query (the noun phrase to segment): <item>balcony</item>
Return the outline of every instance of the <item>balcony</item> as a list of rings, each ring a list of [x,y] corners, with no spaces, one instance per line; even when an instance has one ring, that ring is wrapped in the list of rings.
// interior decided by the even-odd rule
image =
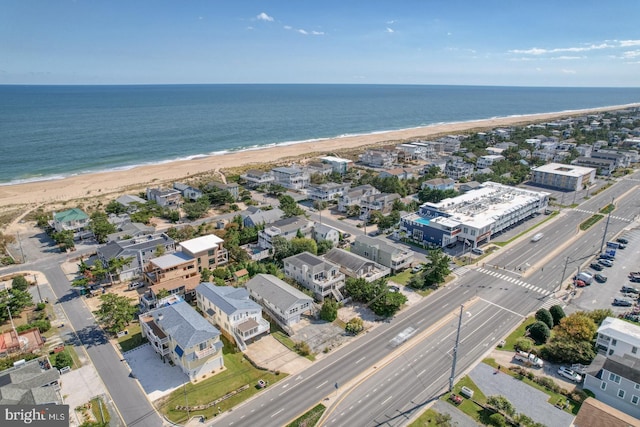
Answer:
[[[209,356],[216,353],[218,350],[214,345],[210,345],[209,347],[204,349],[204,350],[195,351],[194,354],[195,359],[201,359]]]

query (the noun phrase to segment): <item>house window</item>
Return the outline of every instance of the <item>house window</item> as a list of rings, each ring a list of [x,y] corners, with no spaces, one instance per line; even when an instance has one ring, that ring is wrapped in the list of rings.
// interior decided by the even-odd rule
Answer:
[[[209,257],[214,256],[215,252],[215,250],[210,250],[209,249],[208,254]]]
[[[620,376],[613,373],[610,373],[609,376],[609,381],[612,381],[618,384],[620,384],[621,378]]]
[[[606,390],[607,384],[606,382],[601,382],[600,388],[602,389],[600,390]]]
[[[611,343],[612,346],[616,346],[617,342],[616,338],[615,340],[614,338]]]
[[[201,351],[206,349],[207,347],[207,343],[205,342],[199,344],[199,350]]]
[[[614,351],[615,350],[611,349],[609,351],[609,355],[613,355]]]
[[[635,384],[634,387],[635,390],[640,390],[640,384]]]
[[[631,402],[632,404],[637,405],[640,399],[637,395],[632,395]]]
[[[638,347],[632,347],[631,353],[634,354],[636,354],[638,349],[636,348]]]
[[[622,389],[619,389],[617,395],[619,398],[624,399],[625,393],[626,392]]]

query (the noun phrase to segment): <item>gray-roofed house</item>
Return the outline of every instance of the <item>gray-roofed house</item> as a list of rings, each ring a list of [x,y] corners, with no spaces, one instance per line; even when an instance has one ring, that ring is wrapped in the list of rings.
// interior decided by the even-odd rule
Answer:
[[[128,240],[134,238],[150,235],[155,233],[155,227],[141,223],[133,222],[124,222],[118,229],[118,231],[107,235],[107,242],[122,240]]]
[[[201,198],[203,194],[201,190],[180,182],[176,182],[172,185],[174,189],[179,191],[186,200],[195,201]]]
[[[327,201],[332,201],[336,200],[346,191],[350,188],[350,183],[342,183],[328,182],[328,183],[309,185],[309,188],[307,190],[307,194],[308,198],[312,200]]]
[[[277,236],[281,236],[288,240],[290,240],[297,236],[299,231],[304,237],[309,237],[311,234],[313,226],[313,222],[301,217],[292,217],[279,220],[262,230],[258,231],[258,245],[263,248],[272,248],[272,240]]]
[[[217,189],[229,192],[234,200],[238,200],[240,196],[239,184],[233,182],[229,183],[225,183],[214,181],[207,183],[206,188],[209,189],[217,188]]]
[[[161,248],[161,253],[174,253],[176,248],[174,239],[163,233],[153,235],[149,235],[122,240],[111,241],[97,249],[97,255],[104,265],[108,265],[110,260],[120,258],[132,258],[131,262],[120,270],[116,277],[121,281],[134,279],[142,275],[145,264],[151,259],[158,255],[158,249]]]
[[[272,183],[275,181],[275,177],[271,171],[262,171],[254,169],[249,169],[246,174],[242,174],[241,177],[245,182],[247,187],[251,188],[255,188],[263,185]]]
[[[391,211],[395,201],[401,199],[400,195],[396,193],[382,193],[378,194],[375,194],[363,197],[360,201],[360,219],[364,220],[370,217],[373,212],[380,212],[383,214],[389,214]]]
[[[122,205],[126,208],[128,212],[132,213],[138,210],[139,206],[143,205],[147,203],[147,201],[140,197],[135,195],[122,195],[115,199],[115,203],[116,202]]]
[[[371,260],[391,269],[392,272],[397,272],[409,267],[414,258],[414,252],[401,246],[389,242],[384,239],[377,238],[364,235],[357,235],[351,246],[351,252]]]
[[[303,313],[311,313],[314,309],[313,299],[275,276],[268,274],[257,274],[251,279],[245,285],[252,299],[260,304],[273,319],[288,332],[291,326],[299,322]]]
[[[434,190],[449,190],[454,188],[455,181],[450,178],[435,178],[423,182],[421,185],[421,189],[428,188]]]
[[[31,360],[21,365],[10,368],[0,372],[0,405],[35,405],[54,404],[59,405],[63,403],[59,393],[60,386],[59,382],[60,374],[58,370],[52,367],[48,358],[44,356],[37,359]]]
[[[389,268],[356,254],[339,248],[334,248],[324,255],[325,259],[340,266],[342,271],[346,276],[356,278],[363,278],[368,282],[370,282],[389,275],[391,271]]]
[[[586,370],[583,388],[591,390],[595,395],[596,399],[640,420],[640,359],[628,354],[622,357],[616,355],[606,356],[599,353]]]
[[[314,223],[313,230],[313,237],[316,242],[323,240],[327,240],[331,242],[334,247],[338,245],[340,238],[340,233],[337,229],[332,227],[325,224],[318,223]]]
[[[173,209],[178,209],[182,201],[182,194],[179,190],[173,189],[147,188],[146,192],[146,196],[149,201],[154,201],[162,207],[165,207]]]
[[[294,167],[279,167],[272,169],[272,171],[276,182],[287,188],[295,190],[299,190],[307,187],[310,182],[310,176],[307,170]]]
[[[345,275],[340,270],[339,266],[323,259],[308,252],[303,252],[287,258],[283,259],[285,275],[295,280],[301,285],[313,292],[317,300],[322,301],[327,297],[332,296],[339,302],[344,298],[340,291],[345,286]]]
[[[265,210],[254,206],[250,206],[245,210],[239,213],[243,219],[243,225],[246,227],[254,227],[259,225],[270,224],[280,219],[284,216],[284,212],[278,208],[274,208],[269,210]]]
[[[157,308],[140,317],[143,336],[147,338],[154,351],[160,355],[162,359],[171,361],[183,371],[192,381],[206,375],[211,374],[224,367],[222,351],[223,344],[220,340],[220,332],[187,303],[181,300],[177,302]]]
[[[246,343],[265,333],[269,334],[270,324],[262,316],[262,307],[250,298],[247,288],[226,286],[216,286],[211,283],[205,282],[196,287],[196,302],[204,317],[211,323],[218,326],[224,335],[234,340],[242,351],[246,350]]]
[[[368,184],[358,186],[350,189],[341,196],[338,201],[338,210],[341,212],[347,212],[350,206],[356,205],[360,205],[362,199],[371,195],[380,194],[380,191],[374,187]]]

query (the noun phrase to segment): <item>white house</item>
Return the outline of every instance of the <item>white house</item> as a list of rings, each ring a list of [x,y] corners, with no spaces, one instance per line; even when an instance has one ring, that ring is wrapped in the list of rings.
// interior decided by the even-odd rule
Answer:
[[[597,351],[608,356],[617,355],[621,357],[628,354],[634,357],[640,357],[640,326],[635,325],[617,318],[607,317],[602,323],[597,332],[596,345]]]

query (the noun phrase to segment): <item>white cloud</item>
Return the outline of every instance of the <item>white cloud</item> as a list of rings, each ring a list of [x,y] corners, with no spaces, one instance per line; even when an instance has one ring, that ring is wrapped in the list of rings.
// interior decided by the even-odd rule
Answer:
[[[387,33],[394,33],[394,30],[391,28],[387,27],[386,30]]]
[[[623,41],[619,41],[620,46],[623,47],[640,46],[640,40],[621,40]]]
[[[302,29],[298,29],[297,32],[304,35],[308,35],[309,34],[306,30]]]
[[[635,50],[637,51],[627,51],[622,54],[623,58],[627,59],[640,58],[640,50]]]
[[[548,59],[555,60],[574,60],[583,59],[586,57],[582,56],[560,56],[556,57],[552,57]]]
[[[199,15],[198,20],[203,20],[203,18],[204,17],[200,16]]]
[[[326,33],[317,31],[312,31],[311,34],[314,35],[323,35]]]
[[[286,30],[292,30],[292,27],[288,25],[285,25],[283,28]]]
[[[256,16],[256,19],[269,22],[273,22],[274,20],[274,18],[270,16],[266,13],[264,12],[262,12]]]
[[[576,71],[575,70],[567,69],[561,69],[561,72],[565,74],[576,74]]]
[[[392,25],[396,23],[398,21],[394,20],[390,20],[385,23],[388,25]]]
[[[254,30],[254,27],[250,26],[249,27],[248,25],[247,30]]]

